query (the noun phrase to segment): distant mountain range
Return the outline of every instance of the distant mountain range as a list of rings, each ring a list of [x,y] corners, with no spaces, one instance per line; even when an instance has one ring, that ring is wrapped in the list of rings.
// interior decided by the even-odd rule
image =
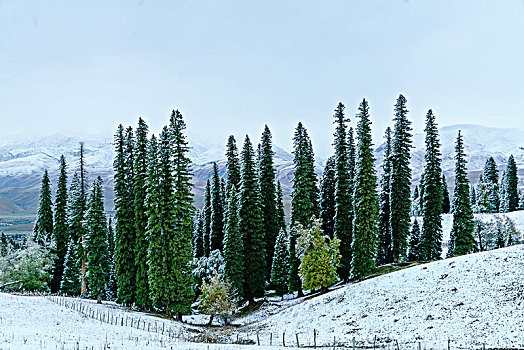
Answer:
[[[53,183],[53,192],[56,185],[60,155],[64,154],[68,163],[70,179],[78,166],[79,142],[84,142],[86,167],[91,180],[100,175],[104,181],[107,211],[113,208],[113,176],[112,164],[114,156],[112,136],[102,137],[74,137],[60,134],[27,140],[20,138],[1,138],[0,143],[0,213],[36,210],[38,203],[38,194],[41,179],[44,169],[48,169]],[[487,157],[492,156],[502,169],[511,153],[513,154],[520,168],[524,168],[524,130],[495,128],[476,125],[460,124],[440,128],[440,138],[442,146],[443,169],[450,183],[453,177],[454,161],[454,145],[458,130],[463,132],[469,170],[474,179],[482,168]],[[221,174],[225,172],[225,145],[217,145],[190,135],[188,138],[191,148],[190,156],[193,162],[195,192],[195,205],[200,208],[206,181],[211,175],[213,161],[218,163]],[[293,155],[275,144],[275,167],[287,199],[291,191],[292,167]],[[418,182],[424,163],[424,134],[416,134],[414,138],[412,156],[413,181]],[[377,170],[380,174],[384,147],[382,143],[376,150]],[[316,166],[317,174],[321,174],[324,161],[318,157]],[[243,140],[236,140],[240,148]]]

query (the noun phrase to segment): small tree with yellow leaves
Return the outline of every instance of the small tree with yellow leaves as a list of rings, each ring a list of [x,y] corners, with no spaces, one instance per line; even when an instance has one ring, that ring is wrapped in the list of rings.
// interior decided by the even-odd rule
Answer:
[[[215,315],[222,319],[225,325],[229,325],[231,319],[236,312],[238,307],[235,301],[235,295],[231,282],[223,277],[221,274],[214,274],[209,281],[210,282],[204,280],[201,287],[201,294],[198,299],[198,310],[204,314],[210,315],[209,324],[213,323],[212,322]]]

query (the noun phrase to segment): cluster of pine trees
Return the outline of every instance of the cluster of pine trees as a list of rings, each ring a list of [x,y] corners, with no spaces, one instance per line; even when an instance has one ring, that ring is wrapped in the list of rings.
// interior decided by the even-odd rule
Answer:
[[[102,185],[102,180],[99,176],[88,189],[84,160],[84,148],[82,142],[80,146],[79,169],[74,173],[69,192],[67,188],[68,180],[67,167],[65,156],[61,155],[59,174],[54,205],[52,200],[51,185],[47,170],[45,170],[41,186],[39,207],[34,230],[33,238],[39,245],[50,248],[53,259],[53,266],[50,272],[51,278],[49,285],[51,292],[72,295],[83,295],[95,298],[99,301],[111,294],[111,281],[114,277],[112,273],[111,266],[114,245],[111,224],[107,219],[104,209],[104,203]]]

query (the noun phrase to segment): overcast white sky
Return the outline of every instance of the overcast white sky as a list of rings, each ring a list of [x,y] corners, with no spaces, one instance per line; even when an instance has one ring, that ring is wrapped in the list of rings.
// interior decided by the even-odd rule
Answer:
[[[5,134],[112,133],[117,123],[136,124],[137,116],[143,116],[155,132],[166,122],[172,108],[179,108],[186,118],[190,132],[224,144],[228,134],[233,133],[241,140],[246,132],[258,140],[264,124],[270,125],[276,143],[290,149],[293,129],[301,120],[312,134],[315,152],[326,157],[331,153],[333,109],[338,101],[345,102],[350,118],[356,113],[358,102],[365,96],[370,102],[375,142],[381,142],[384,129],[391,124],[393,106],[399,93],[406,95],[416,133],[422,131],[426,109],[433,108],[441,126],[459,123],[474,123],[492,126],[524,128],[524,0],[490,1],[395,0],[381,1],[46,1],[0,0],[0,135]]]

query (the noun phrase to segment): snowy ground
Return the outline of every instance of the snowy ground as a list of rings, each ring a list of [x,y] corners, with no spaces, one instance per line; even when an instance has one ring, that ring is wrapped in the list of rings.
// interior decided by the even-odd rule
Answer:
[[[419,342],[427,349],[447,349],[448,338],[452,348],[478,348],[484,344],[488,347],[524,348],[524,246],[520,245],[421,265],[343,287],[327,294],[304,302],[251,325],[246,329],[259,330],[261,338],[266,339],[270,333],[281,336],[285,330],[291,344],[295,344],[296,332],[302,344],[311,344],[316,330],[317,344],[332,345],[335,337],[337,343],[351,345],[354,337],[357,344],[372,346],[376,338],[376,344],[394,344],[398,341],[401,348],[415,349]]]

